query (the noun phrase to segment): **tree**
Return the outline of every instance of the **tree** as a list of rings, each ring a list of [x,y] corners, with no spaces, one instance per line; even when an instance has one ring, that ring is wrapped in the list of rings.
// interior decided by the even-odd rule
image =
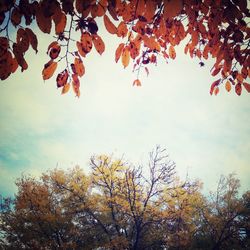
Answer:
[[[217,191],[207,198],[201,194],[201,183],[197,181],[181,181],[175,173],[175,165],[161,148],[157,147],[150,155],[148,165],[143,167],[131,164],[121,159],[115,159],[107,155],[93,156],[90,161],[91,173],[87,176],[80,167],[67,170],[54,169],[45,173],[38,179],[27,176],[23,176],[17,180],[18,192],[13,200],[6,198],[1,202],[0,219],[0,249],[45,249],[67,249],[144,250],[156,250],[160,249],[177,250],[195,250],[244,249],[249,249],[249,196],[249,191],[243,194],[241,199],[238,195],[239,181],[232,175],[220,178]]]
[[[104,155],[91,158],[92,174],[87,177],[79,167],[67,172],[57,169],[44,174],[39,180],[29,177],[22,177],[17,182],[18,189],[13,208],[1,213],[0,231],[3,233],[5,241],[5,249],[84,249],[94,249],[99,247],[103,249],[161,249],[174,244],[168,236],[170,226],[175,227],[175,222],[180,215],[180,210],[184,213],[188,212],[181,207],[177,207],[173,210],[170,203],[174,204],[176,195],[178,192],[178,199],[188,200],[197,188],[195,183],[175,181],[175,164],[168,159],[165,151],[158,147],[150,155],[148,168],[149,172],[144,174],[141,167],[130,165],[121,160],[116,160]]]
[[[210,57],[214,58],[215,62],[211,72],[213,76],[221,75],[211,85],[210,94],[218,94],[220,85],[224,85],[228,92],[233,86],[237,95],[241,94],[242,86],[250,93],[250,85],[245,81],[250,75],[250,58],[249,54],[250,46],[250,29],[247,24],[247,19],[250,15],[246,0],[221,0],[215,1],[205,0],[85,0],[19,0],[2,0],[0,6],[0,15],[1,33],[5,33],[0,38],[0,80],[5,80],[20,67],[22,72],[29,67],[24,57],[30,46],[37,52],[38,46],[38,40],[33,28],[37,24],[41,32],[55,35],[55,41],[48,45],[49,60],[44,66],[42,74],[44,80],[50,79],[55,72],[59,63],[65,63],[65,69],[56,76],[57,87],[62,89],[62,94],[68,92],[71,86],[76,95],[80,97],[80,82],[79,77],[83,76],[85,72],[83,61],[94,46],[100,56],[105,50],[104,40],[97,34],[102,20],[107,31],[123,39],[115,51],[115,62],[121,60],[125,69],[133,59],[134,69],[138,73],[133,85],[140,86],[139,74],[143,68],[148,75],[147,64],[156,64],[161,56],[165,61],[174,60],[176,56],[175,47],[182,42],[186,42],[185,53],[200,59],[200,66],[204,66],[204,61]]]
[[[209,199],[199,209],[202,219],[201,229],[196,236],[202,240],[197,240],[198,246],[200,245],[202,249],[211,249],[215,250],[232,248],[233,249],[248,249],[247,240],[249,243],[249,236],[247,232],[249,228],[247,217],[249,214],[249,208],[247,204],[248,196],[248,192],[242,195],[243,198],[239,198],[238,191],[240,184],[239,180],[235,178],[231,173],[228,177],[222,176],[219,181],[216,192],[212,193]]]

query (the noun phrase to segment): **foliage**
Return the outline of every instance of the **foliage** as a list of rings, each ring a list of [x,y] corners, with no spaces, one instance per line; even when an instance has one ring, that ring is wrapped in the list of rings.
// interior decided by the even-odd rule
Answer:
[[[78,166],[67,171],[56,169],[43,174],[39,180],[24,176],[17,180],[18,191],[14,200],[5,199],[1,204],[0,223],[0,232],[1,236],[0,249],[53,249],[153,249],[230,249],[249,249],[249,219],[250,207],[249,190],[240,199],[238,195],[239,181],[232,175],[220,179],[217,192],[206,198],[201,193],[201,186],[200,182],[182,181],[175,175],[175,164],[169,160],[164,150],[157,147],[150,155],[147,171],[145,167],[131,165],[121,159],[117,160],[105,155],[92,157],[90,163],[92,171],[88,176]]]
[[[228,92],[233,87],[237,95],[241,94],[243,86],[250,93],[250,84],[245,81],[250,74],[249,67],[250,63],[249,48],[250,29],[247,24],[247,19],[250,15],[246,0],[219,0],[215,1],[209,0],[80,0],[2,0],[0,4],[0,15],[1,33],[5,33],[0,38],[0,80],[5,80],[20,67],[22,72],[29,67],[24,56],[31,46],[37,54],[38,42],[36,33],[32,27],[35,27],[34,20],[42,33],[55,34],[55,41],[48,45],[48,52],[49,60],[44,66],[42,74],[44,80],[50,79],[56,71],[58,64],[65,61],[66,67],[62,72],[57,74],[56,82],[58,88],[62,88],[62,94],[67,93],[71,86],[76,95],[80,96],[80,78],[85,74],[84,60],[94,47],[100,55],[105,51],[105,43],[98,33],[102,20],[106,30],[111,34],[123,39],[115,51],[115,60],[117,63],[120,59],[125,69],[133,59],[134,71],[137,71],[137,78],[132,85],[141,86],[139,75],[142,68],[148,74],[147,64],[156,64],[161,56],[167,62],[176,58],[175,47],[185,40],[185,53],[200,59],[200,66],[204,66],[204,60],[213,57],[215,62],[211,72],[213,76],[221,75],[211,85],[210,94],[218,94],[220,85],[224,84]],[[11,38],[11,33],[14,37],[16,32],[16,37]]]

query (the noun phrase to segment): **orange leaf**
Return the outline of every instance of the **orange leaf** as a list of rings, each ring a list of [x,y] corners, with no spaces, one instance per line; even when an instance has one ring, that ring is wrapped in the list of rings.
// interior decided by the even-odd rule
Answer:
[[[82,77],[85,73],[85,68],[81,59],[79,58],[75,58],[75,59],[74,63],[76,72],[78,75],[78,76]]]
[[[240,96],[242,91],[242,85],[239,83],[238,82],[235,86],[235,90],[236,94]]]
[[[212,95],[214,91],[215,87],[217,87],[219,84],[221,80],[222,79],[219,79],[215,81],[211,84],[210,93]]]
[[[145,35],[146,36],[143,36],[144,45],[150,49],[153,50],[160,51],[160,45],[155,39],[155,37],[151,36],[149,37]]]
[[[124,43],[120,43],[116,50],[115,55],[115,62],[117,63],[122,53],[123,49],[125,45]]]
[[[143,16],[146,10],[145,5],[145,0],[138,0],[137,11],[136,12],[137,16]]]
[[[96,4],[98,5],[93,5],[91,9],[91,14],[94,19],[96,16],[100,17],[104,15],[106,10],[106,8],[102,5],[98,3]]]
[[[90,34],[86,32],[84,32],[83,34],[82,32],[81,39],[81,45],[82,49],[86,54],[90,52],[92,48],[92,38]]]
[[[178,15],[182,11],[183,5],[183,0],[170,0],[168,1],[164,1],[164,8],[163,15],[165,19],[169,18],[169,19],[174,17]]]
[[[120,21],[122,22],[118,25],[117,32],[117,36],[120,37],[124,38],[127,34],[128,30],[127,26],[124,21]]]
[[[67,69],[64,70],[64,71],[58,74],[56,79],[57,85],[58,88],[62,87],[66,84],[68,79],[68,74],[69,76]]]
[[[58,42],[56,41],[53,42],[48,46],[47,55],[48,53],[51,59],[56,59],[58,57],[61,50],[61,48]]]
[[[113,23],[111,21],[107,15],[105,13],[104,18],[104,24],[108,32],[112,34],[116,34],[117,33],[117,29]]]
[[[221,70],[221,66],[217,66],[219,67],[215,67],[215,69],[213,71],[211,75],[214,76],[216,76]]]
[[[169,50],[169,54],[170,58],[175,59],[176,57],[176,53],[174,47],[171,45],[170,44]]]
[[[123,51],[122,54],[122,63],[125,69],[128,65],[130,60],[130,53],[129,46],[126,46]]]
[[[134,80],[133,85],[134,86],[141,86],[141,83],[139,79],[135,79],[137,80]]]
[[[157,7],[157,5],[156,1],[148,0],[146,2],[146,6],[144,16],[149,23],[153,18],[155,14],[155,11]]]
[[[225,88],[229,93],[231,90],[231,84],[228,80],[225,84]]]
[[[214,93],[216,96],[219,92],[219,88],[217,87],[216,88],[215,86]]]
[[[86,54],[83,49],[81,44],[78,40],[76,43],[76,44],[79,54],[83,57],[87,56],[86,55]]]
[[[61,14],[58,20],[57,19],[57,23],[55,20],[55,31],[57,35],[64,32],[65,26],[66,28],[67,18],[66,16],[62,11]]]
[[[105,45],[102,39],[99,35],[95,34],[97,35],[92,35],[92,39],[95,47],[97,51],[101,56],[102,54],[103,53],[105,49]]]
[[[61,94],[64,94],[68,92],[70,88],[70,85],[71,84],[67,83],[63,86]]]
[[[43,78],[43,80],[46,80],[52,77],[57,67],[57,62],[55,62],[52,60],[49,61],[49,62],[44,65],[44,68],[42,72]]]
[[[243,86],[244,86],[248,93],[250,93],[250,84],[246,83],[248,82],[243,82]]]
[[[73,74],[72,77],[73,80],[72,83],[73,90],[78,98],[80,95],[80,82],[78,78],[77,74]]]

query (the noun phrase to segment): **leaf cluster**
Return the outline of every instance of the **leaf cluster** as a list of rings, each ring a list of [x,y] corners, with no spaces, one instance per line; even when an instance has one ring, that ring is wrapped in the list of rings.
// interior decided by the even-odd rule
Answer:
[[[143,68],[148,76],[149,71],[148,64],[156,64],[160,57],[167,62],[176,58],[175,48],[182,42],[186,43],[184,52],[192,58],[199,58],[200,66],[204,66],[204,61],[212,57],[216,61],[211,71],[212,76],[221,76],[211,84],[210,94],[218,95],[220,85],[224,84],[228,93],[233,86],[237,95],[241,95],[243,86],[250,93],[250,84],[246,81],[250,74],[249,67],[250,63],[249,48],[250,29],[247,22],[250,15],[246,0],[237,1],[223,0],[216,1],[206,0],[86,0],[19,0],[2,0],[0,6],[0,15],[1,33],[5,33],[0,38],[0,80],[5,80],[20,67],[23,72],[29,67],[25,59],[25,54],[30,46],[37,52],[38,41],[37,36],[29,26],[35,22],[42,33],[54,34],[55,40],[48,48],[49,61],[45,65],[42,73],[44,81],[51,78],[56,71],[58,63],[65,62],[65,69],[57,74],[56,83],[58,88],[62,88],[62,94],[67,93],[71,86],[76,96],[80,97],[80,77],[84,76],[85,70],[83,62],[94,46],[100,56],[105,50],[105,43],[98,33],[102,20],[106,30],[111,34],[123,39],[115,51],[115,59],[116,63],[120,59],[125,69],[133,59],[134,69],[138,74],[132,85],[141,86],[139,78],[140,72]],[[15,35],[14,30],[11,37],[9,29],[16,30],[16,38],[10,38]]]

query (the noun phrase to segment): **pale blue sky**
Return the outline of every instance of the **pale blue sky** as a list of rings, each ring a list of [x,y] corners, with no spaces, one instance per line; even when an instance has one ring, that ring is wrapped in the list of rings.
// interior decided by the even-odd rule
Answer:
[[[140,78],[143,86],[139,88],[131,86],[136,76],[132,71],[132,64],[125,71],[120,63],[116,64],[114,60],[114,52],[120,40],[112,39],[110,35],[105,35],[106,51],[101,57],[95,52],[90,54],[84,62],[86,69],[86,74],[81,81],[81,95],[80,99],[74,97],[72,92],[64,96],[57,90],[54,77],[44,83],[41,74],[43,66],[48,60],[44,46],[48,44],[51,38],[44,36],[40,38],[39,54],[35,57],[33,50],[28,54],[29,70],[23,73],[18,73],[1,83],[0,128],[0,193],[11,194],[15,191],[15,179],[23,173],[35,175],[57,166],[64,168],[72,167],[77,164],[87,169],[90,156],[94,154],[113,153],[118,157],[123,155],[128,160],[139,163],[147,159],[148,153],[157,144],[167,148],[170,158],[176,162],[178,173],[184,177],[188,171],[190,178],[200,178],[205,184],[205,189],[213,189],[220,175],[235,172],[241,181],[243,191],[250,188],[250,126],[249,95],[244,90],[240,98],[234,93],[227,93],[223,87],[218,96],[210,96],[209,91],[210,85],[215,79],[210,76],[211,61],[206,63],[206,67],[200,68],[197,60],[185,56],[182,49],[178,50],[176,60],[166,63],[159,61],[158,66],[150,66],[150,74],[147,78],[143,71]]]

